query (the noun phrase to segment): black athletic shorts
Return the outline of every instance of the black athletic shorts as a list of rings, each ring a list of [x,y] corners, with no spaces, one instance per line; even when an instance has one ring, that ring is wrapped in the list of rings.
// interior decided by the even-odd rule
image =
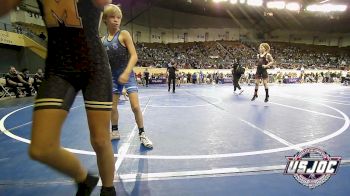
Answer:
[[[71,107],[78,92],[81,90],[83,95],[86,109],[91,110],[112,110],[112,81],[110,69],[106,66],[102,66],[97,69],[84,72],[58,73],[48,72],[50,73],[45,73],[45,78],[40,87],[35,102],[34,110],[45,109],[62,109],[68,111]]]
[[[268,78],[268,74],[266,69],[258,69],[255,75],[255,79],[267,79]]]

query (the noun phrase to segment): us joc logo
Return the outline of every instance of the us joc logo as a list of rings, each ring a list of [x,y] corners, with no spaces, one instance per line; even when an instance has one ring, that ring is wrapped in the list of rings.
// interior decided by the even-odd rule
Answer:
[[[312,189],[323,184],[333,175],[335,175],[339,166],[341,161],[341,157],[332,157],[324,151],[318,148],[307,148],[297,153],[293,156],[286,156],[287,160],[287,164],[284,173],[286,175],[293,175],[296,180],[303,185],[308,187]]]

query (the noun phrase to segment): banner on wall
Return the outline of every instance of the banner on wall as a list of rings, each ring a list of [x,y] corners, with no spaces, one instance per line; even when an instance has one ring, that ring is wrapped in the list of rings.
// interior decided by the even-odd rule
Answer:
[[[283,83],[288,83],[286,84],[291,83],[299,83],[300,79],[301,78],[287,78],[289,79],[285,79],[284,78]]]
[[[150,84],[166,84],[166,79],[150,79]]]
[[[219,80],[221,84],[228,83],[232,83],[233,82],[232,78],[224,78]]]

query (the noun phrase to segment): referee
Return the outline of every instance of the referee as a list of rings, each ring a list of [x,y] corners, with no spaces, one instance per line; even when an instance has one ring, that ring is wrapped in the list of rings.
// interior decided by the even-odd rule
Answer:
[[[167,69],[168,75],[168,92],[170,92],[170,85],[172,81],[173,87],[173,91],[171,92],[175,93],[175,88],[176,74],[175,72],[177,71],[176,66],[174,59],[171,59],[171,61],[168,65]]]

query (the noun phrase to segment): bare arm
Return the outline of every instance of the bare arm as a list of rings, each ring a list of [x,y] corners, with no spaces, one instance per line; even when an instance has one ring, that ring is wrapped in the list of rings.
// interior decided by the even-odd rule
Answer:
[[[21,75],[17,75],[17,77],[21,83],[28,84],[30,83],[26,81],[22,78],[22,76]]]
[[[7,14],[19,4],[21,0],[0,0],[0,6],[1,4],[0,11],[0,17]]]
[[[128,31],[122,31],[121,33],[123,37],[123,41],[126,47],[127,48],[130,55],[130,57],[126,68],[124,72],[127,72],[125,73],[130,74],[132,71],[138,60],[138,58],[136,50],[130,34]]]
[[[270,68],[275,62],[271,54],[268,53],[266,56],[268,63],[269,64],[265,65],[266,68]]]

